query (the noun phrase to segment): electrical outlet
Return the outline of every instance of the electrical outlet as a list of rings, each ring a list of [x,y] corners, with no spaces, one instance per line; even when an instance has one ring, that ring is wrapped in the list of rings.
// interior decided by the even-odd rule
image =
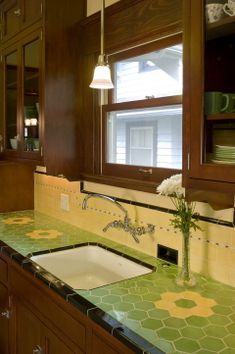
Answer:
[[[69,203],[69,195],[61,193],[60,196],[60,208],[63,210],[68,211],[70,210]]]
[[[170,248],[160,244],[158,244],[157,253],[157,257],[163,260],[177,265],[178,263],[178,250]]]

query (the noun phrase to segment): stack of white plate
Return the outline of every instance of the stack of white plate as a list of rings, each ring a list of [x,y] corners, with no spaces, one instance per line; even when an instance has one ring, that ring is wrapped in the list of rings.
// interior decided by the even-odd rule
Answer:
[[[235,164],[235,146],[229,146],[219,145],[215,145],[214,157],[213,162],[217,163],[228,164]]]

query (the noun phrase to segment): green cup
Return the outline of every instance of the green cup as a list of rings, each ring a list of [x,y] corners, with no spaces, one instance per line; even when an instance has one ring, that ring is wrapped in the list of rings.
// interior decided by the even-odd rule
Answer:
[[[218,91],[214,92],[205,92],[205,114],[218,114],[222,112],[224,112],[228,109],[230,100],[229,95],[231,94],[227,94],[220,92],[216,92]]]
[[[235,112],[235,93],[230,93],[226,94],[228,95],[228,101],[229,99],[228,106],[225,110],[225,111],[229,113],[234,112]]]

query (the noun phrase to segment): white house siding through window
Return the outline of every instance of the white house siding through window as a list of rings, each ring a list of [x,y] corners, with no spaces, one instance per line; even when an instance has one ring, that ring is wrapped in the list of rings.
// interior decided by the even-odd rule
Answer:
[[[109,112],[107,122],[107,136],[108,150],[107,162],[111,163],[157,167],[180,169],[182,165],[182,105],[175,105],[169,106],[140,109],[121,111]]]
[[[148,98],[178,95],[182,95],[182,45],[181,44],[166,48],[160,50],[117,62],[114,69],[114,82],[115,86],[114,93],[114,103],[139,100]]]

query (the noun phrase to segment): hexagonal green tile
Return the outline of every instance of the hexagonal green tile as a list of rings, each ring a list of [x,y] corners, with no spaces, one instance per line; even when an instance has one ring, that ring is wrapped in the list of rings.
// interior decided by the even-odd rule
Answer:
[[[216,305],[212,307],[212,309],[214,312],[214,313],[218,314],[227,315],[232,314],[233,310],[229,307],[218,305]]]
[[[197,316],[191,316],[186,319],[186,322],[190,325],[198,327],[204,327],[209,324],[208,318],[205,318]]]
[[[113,304],[117,303],[121,301],[120,296],[114,295],[106,295],[102,297],[102,302],[105,303],[109,304]]]
[[[180,332],[181,333],[183,337],[194,339],[204,338],[205,334],[201,328],[199,328],[191,326],[187,326],[187,327],[181,329]]]
[[[130,303],[120,302],[121,303],[117,303],[113,305],[113,307],[115,310],[122,311],[130,311],[134,309],[134,305]]]
[[[144,287],[138,287],[134,288],[130,288],[129,290],[129,294],[142,295],[146,294],[147,292],[148,294],[148,288]]]
[[[101,303],[101,298],[97,296],[92,295],[88,295],[86,298],[91,302],[95,304],[95,305],[99,305],[97,304]]]
[[[192,308],[197,306],[197,305],[194,301],[186,299],[178,299],[180,300],[176,300],[175,303],[178,307],[187,308]]]
[[[154,302],[162,298],[161,297],[159,294],[149,293],[147,294],[142,295],[142,299],[148,301],[152,301]]]
[[[227,329],[231,334],[235,334],[235,323],[232,324],[228,326],[227,325]]]
[[[213,324],[217,325],[224,326],[230,323],[231,323],[230,319],[227,317],[223,315],[219,315],[215,314],[216,315],[213,315],[209,317],[208,318],[209,322],[211,322]]]
[[[136,309],[140,309],[148,311],[149,310],[155,308],[155,305],[153,303],[145,301],[141,301],[143,302],[139,302],[134,304]]]
[[[142,327],[150,329],[155,330],[159,328],[163,327],[163,324],[161,320],[151,319],[146,319],[142,321],[141,320],[141,325]]]
[[[235,314],[233,314],[229,316],[230,320],[234,322],[235,324]]]
[[[154,310],[150,310],[149,309],[148,314],[150,318],[162,319],[166,319],[170,317],[169,312],[165,310],[159,309],[152,309]]]
[[[147,312],[142,310],[132,310],[134,311],[130,311],[127,316],[129,317],[127,318],[138,320],[143,320],[147,318],[148,316]]]
[[[214,337],[210,337],[208,336],[204,338],[199,340],[201,347],[206,349],[208,350],[215,351],[213,352],[217,353],[224,348],[224,344],[223,344],[222,340]]]
[[[161,329],[157,331],[157,334],[161,337],[167,340],[174,340],[180,337],[181,337],[181,336],[178,330],[171,328],[161,328]]]
[[[110,294],[117,295],[124,295],[128,294],[128,289],[120,288],[117,288],[110,290]]]
[[[220,354],[233,354],[233,349],[227,348],[221,351],[220,350]],[[203,353],[202,353],[200,354],[205,354]]]
[[[212,325],[210,325],[204,328],[203,329],[205,333],[209,336],[213,337],[222,338],[226,336],[227,334],[228,336],[228,332],[224,327],[220,326]]]
[[[235,335],[229,335],[229,336],[223,339],[225,343],[226,343],[229,348],[235,348]],[[235,350],[234,351],[235,353]]]
[[[181,338],[176,341],[175,342],[175,346],[177,350],[181,350],[182,352],[189,353],[194,353],[200,349],[200,347],[198,343],[194,340],[183,338]]]
[[[185,327],[186,325],[186,324],[185,320],[171,317],[165,320],[163,320],[164,323],[166,327],[181,328]]]
[[[137,295],[133,295],[127,294],[129,295],[124,295],[123,297],[123,301],[133,303],[137,303],[142,301],[142,300],[141,296]]]

